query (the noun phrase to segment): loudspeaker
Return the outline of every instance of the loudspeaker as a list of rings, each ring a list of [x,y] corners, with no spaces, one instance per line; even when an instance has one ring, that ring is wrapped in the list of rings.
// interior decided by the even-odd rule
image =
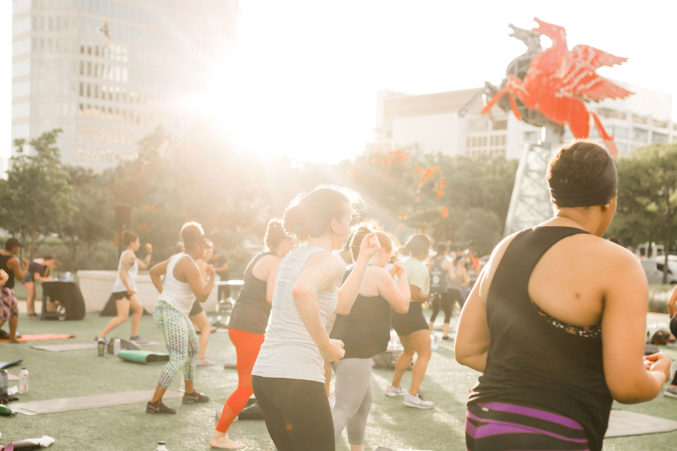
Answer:
[[[123,230],[129,227],[130,224],[131,208],[129,205],[115,205],[115,220],[116,230]]]

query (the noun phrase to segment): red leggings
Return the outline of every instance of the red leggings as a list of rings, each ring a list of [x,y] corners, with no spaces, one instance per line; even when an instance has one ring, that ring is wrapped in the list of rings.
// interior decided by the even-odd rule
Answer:
[[[253,393],[251,373],[255,362],[264,339],[264,334],[258,334],[236,329],[229,329],[229,336],[236,349],[237,357],[238,386],[225,403],[220,417],[216,427],[219,432],[226,433],[232,423],[242,410]],[[227,405],[230,409],[225,409]]]

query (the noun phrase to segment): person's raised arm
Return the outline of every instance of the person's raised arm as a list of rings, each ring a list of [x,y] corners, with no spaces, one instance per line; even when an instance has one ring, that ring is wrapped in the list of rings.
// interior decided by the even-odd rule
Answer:
[[[2,269],[0,269],[0,288],[3,287],[8,280],[9,279],[9,275]]]
[[[23,259],[23,268],[16,257],[12,257],[7,262],[7,268],[13,273],[16,280],[22,280],[26,274],[28,270],[29,262],[27,259]]]
[[[380,244],[376,233],[370,233],[365,235],[361,242],[358,257],[349,276],[338,290],[338,300],[336,312],[343,315],[349,314],[357,296],[365,273],[366,268],[371,258],[380,248]]]
[[[184,256],[177,263],[174,270],[177,274],[181,274],[190,287],[199,302],[204,302],[208,297],[215,283],[215,274],[211,265],[206,267],[207,280],[205,284],[203,284],[200,272],[196,264],[190,259]]]
[[[656,354],[647,358],[648,362],[644,362],[646,319],[648,307],[648,284],[642,268],[632,255],[627,250],[617,249],[603,265],[605,282],[604,302],[601,325],[602,329],[603,360],[606,383],[614,399],[623,403],[634,403],[649,400],[655,397],[669,377],[670,360],[662,354]]]
[[[335,286],[345,272],[345,262],[339,257],[332,254],[324,254],[315,258],[311,257],[313,264],[305,267],[291,289],[295,305],[299,315],[312,339],[318,347],[325,361],[332,362],[341,359],[345,353],[339,340],[330,340],[324,325],[321,320],[318,302],[318,292],[330,289]]]
[[[153,266],[150,270],[150,277],[153,284],[158,292],[162,293],[163,289],[162,276],[166,274],[166,271],[169,263],[169,259],[164,261]]]
[[[405,270],[400,263],[394,263],[389,271],[382,268],[375,268],[374,272],[379,293],[391,306],[397,313],[403,314],[408,312],[411,297],[410,288]]]
[[[146,243],[145,247],[146,253],[146,254],[143,260],[137,258],[138,264],[140,269],[144,270],[149,268],[151,259],[152,257],[152,246],[150,243]]]
[[[675,305],[676,307],[677,299],[677,286],[672,292],[672,293],[669,300],[668,301],[668,309],[669,317],[671,318],[675,316],[676,310]]]

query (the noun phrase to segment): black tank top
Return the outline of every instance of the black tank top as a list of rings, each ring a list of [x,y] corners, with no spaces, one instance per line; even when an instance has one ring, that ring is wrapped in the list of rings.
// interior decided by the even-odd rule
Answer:
[[[370,358],[386,350],[390,337],[391,308],[388,302],[381,296],[368,296],[358,295],[348,315],[337,314],[335,322],[329,337],[342,340],[344,344],[345,354],[344,358]]]
[[[449,280],[449,275],[448,270],[442,267],[442,262],[445,261],[445,257],[441,256],[437,256],[433,258],[430,271],[430,291],[433,293],[443,293],[447,291]]]
[[[14,257],[13,255],[8,255],[0,254],[0,269],[3,269],[9,276],[7,281],[3,287],[13,289],[15,284],[15,280],[13,271],[8,268],[7,264],[10,259]]]
[[[245,270],[244,277],[244,283],[231,313],[229,324],[229,328],[236,329],[258,334],[264,334],[266,328],[271,307],[266,298],[267,282],[256,278],[253,274],[253,268],[259,260],[270,253],[259,253],[250,262]]]
[[[528,292],[528,282],[533,269],[545,252],[559,240],[586,231],[568,227],[539,227],[522,231],[512,240],[497,268],[487,296],[487,317],[491,338],[485,371],[471,393],[469,403],[494,401],[507,402],[549,410],[578,421],[585,428],[592,451],[601,449],[603,437],[607,428],[612,399],[604,378],[601,329],[600,325],[585,328],[568,324],[549,316],[531,301]]]

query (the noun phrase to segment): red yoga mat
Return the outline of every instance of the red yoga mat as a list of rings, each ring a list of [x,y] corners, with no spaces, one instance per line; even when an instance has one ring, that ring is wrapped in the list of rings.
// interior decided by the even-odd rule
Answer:
[[[75,336],[71,334],[25,334],[16,340],[22,342],[34,341],[47,340],[53,340],[73,338]],[[8,339],[0,339],[0,342],[8,342]]]

